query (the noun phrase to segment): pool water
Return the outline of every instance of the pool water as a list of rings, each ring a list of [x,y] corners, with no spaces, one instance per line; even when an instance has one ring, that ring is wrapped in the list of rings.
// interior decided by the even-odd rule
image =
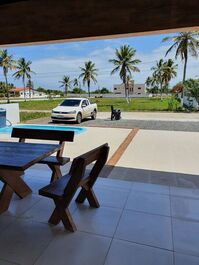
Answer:
[[[0,129],[0,134],[11,134],[12,130],[12,128],[22,128],[37,129],[54,130],[72,131],[74,131],[76,135],[79,134],[80,134],[86,131],[86,129],[84,128],[72,126],[61,126],[43,125],[28,125],[24,124],[22,125],[18,125],[8,126],[1,128]]]

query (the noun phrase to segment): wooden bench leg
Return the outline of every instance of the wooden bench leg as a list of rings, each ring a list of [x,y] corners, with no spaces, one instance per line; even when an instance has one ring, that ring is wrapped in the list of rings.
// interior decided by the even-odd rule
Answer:
[[[49,220],[49,223],[56,225],[57,224],[61,221],[60,220],[63,222],[65,229],[70,231],[73,232],[77,230],[77,229],[74,223],[71,215],[67,207],[65,210],[64,203],[58,200],[54,200],[56,207],[51,216]]]
[[[99,208],[100,206],[100,205],[94,192],[92,188],[88,187],[82,187],[82,188],[76,199],[77,204],[78,203],[83,203],[85,201],[86,197],[88,201],[90,206],[95,208]]]
[[[55,208],[48,221],[50,224],[57,225],[61,220],[59,216],[59,213],[57,212],[57,208]]]
[[[8,184],[4,183],[4,185],[1,191],[0,196],[0,214],[7,210],[9,207],[11,199],[12,199],[13,191],[12,189]]]
[[[48,164],[49,168],[53,171],[52,172],[50,183],[51,183],[58,179],[62,176],[60,168],[60,166],[56,165],[54,165]]]

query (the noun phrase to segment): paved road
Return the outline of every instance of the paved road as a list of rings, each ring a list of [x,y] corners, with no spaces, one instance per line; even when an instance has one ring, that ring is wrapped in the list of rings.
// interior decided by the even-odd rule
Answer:
[[[113,121],[104,119],[98,119],[94,121],[89,120],[82,123],[81,126],[86,126],[90,127],[95,126],[112,127],[125,128],[137,128],[151,130],[161,130],[178,131],[182,131],[199,132],[199,122],[195,121],[172,121],[152,120],[128,120],[123,119],[118,121]]]
[[[106,119],[102,119],[92,120],[88,119],[88,120],[83,121],[80,126],[85,127],[110,127],[127,128],[131,129],[132,128],[137,128],[151,130],[160,130],[179,131],[199,132],[199,121],[175,121],[153,120],[137,120],[124,119],[117,121],[113,121]],[[36,124],[47,124],[51,123],[50,119],[45,117],[46,118],[41,118],[32,120],[27,122],[27,123]],[[74,121],[69,121],[65,123],[57,123],[61,125],[77,126]]]

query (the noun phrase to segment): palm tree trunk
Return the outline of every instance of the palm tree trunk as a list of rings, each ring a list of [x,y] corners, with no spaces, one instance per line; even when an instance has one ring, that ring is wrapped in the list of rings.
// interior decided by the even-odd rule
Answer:
[[[161,81],[160,86],[161,99],[162,101],[162,85],[163,85]]]
[[[124,82],[125,92],[125,97],[128,104],[129,102],[128,95],[126,82]]]
[[[88,90],[88,95],[90,99],[90,81],[87,82]]]
[[[185,82],[186,78],[186,73],[187,63],[187,59],[188,59],[186,54],[185,59],[184,67],[183,74],[183,84]]]
[[[23,80],[24,92],[24,99],[26,102],[26,95],[25,91],[26,93],[25,84],[25,77],[23,77],[22,80]]]
[[[8,105],[10,102],[10,98],[8,86],[7,75],[4,71],[5,82],[6,86],[6,91],[7,101]]]
[[[186,77],[187,62],[188,58],[186,53],[185,55],[185,59],[183,73],[183,85],[185,83]],[[183,107],[184,100],[183,102],[184,96],[184,88],[182,89],[181,98],[181,103]]]

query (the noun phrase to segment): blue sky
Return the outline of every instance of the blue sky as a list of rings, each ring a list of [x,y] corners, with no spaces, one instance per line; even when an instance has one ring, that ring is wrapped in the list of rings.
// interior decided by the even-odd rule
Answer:
[[[35,88],[40,86],[45,88],[58,89],[60,85],[58,81],[62,79],[63,75],[69,75],[72,79],[79,76],[80,72],[80,67],[83,66],[85,61],[91,60],[95,63],[98,70],[98,85],[91,84],[91,90],[101,87],[107,87],[108,89],[112,89],[114,84],[122,83],[117,74],[111,76],[110,73],[113,67],[113,65],[107,61],[114,57],[115,48],[118,48],[122,45],[127,44],[136,49],[136,57],[142,61],[139,65],[140,71],[139,73],[133,73],[133,78],[136,83],[144,83],[146,79],[151,73],[151,68],[159,58],[164,58],[166,50],[167,50],[171,43],[162,43],[162,39],[172,34],[167,34],[165,35],[152,35],[132,37],[90,41],[72,42],[67,42],[59,44],[52,44],[29,46],[7,47],[9,53],[13,54],[16,59],[23,57],[32,61],[32,69],[36,74],[32,76]],[[194,77],[198,75],[198,59],[190,58],[188,64],[187,77]],[[171,86],[182,79],[183,63],[178,59],[178,75],[173,81],[172,79]],[[14,80],[11,72],[9,75],[9,82],[14,83],[17,87],[21,87],[22,85],[21,81]],[[164,59],[174,58],[174,53],[172,53]],[[0,80],[3,80],[2,72],[1,74]]]

